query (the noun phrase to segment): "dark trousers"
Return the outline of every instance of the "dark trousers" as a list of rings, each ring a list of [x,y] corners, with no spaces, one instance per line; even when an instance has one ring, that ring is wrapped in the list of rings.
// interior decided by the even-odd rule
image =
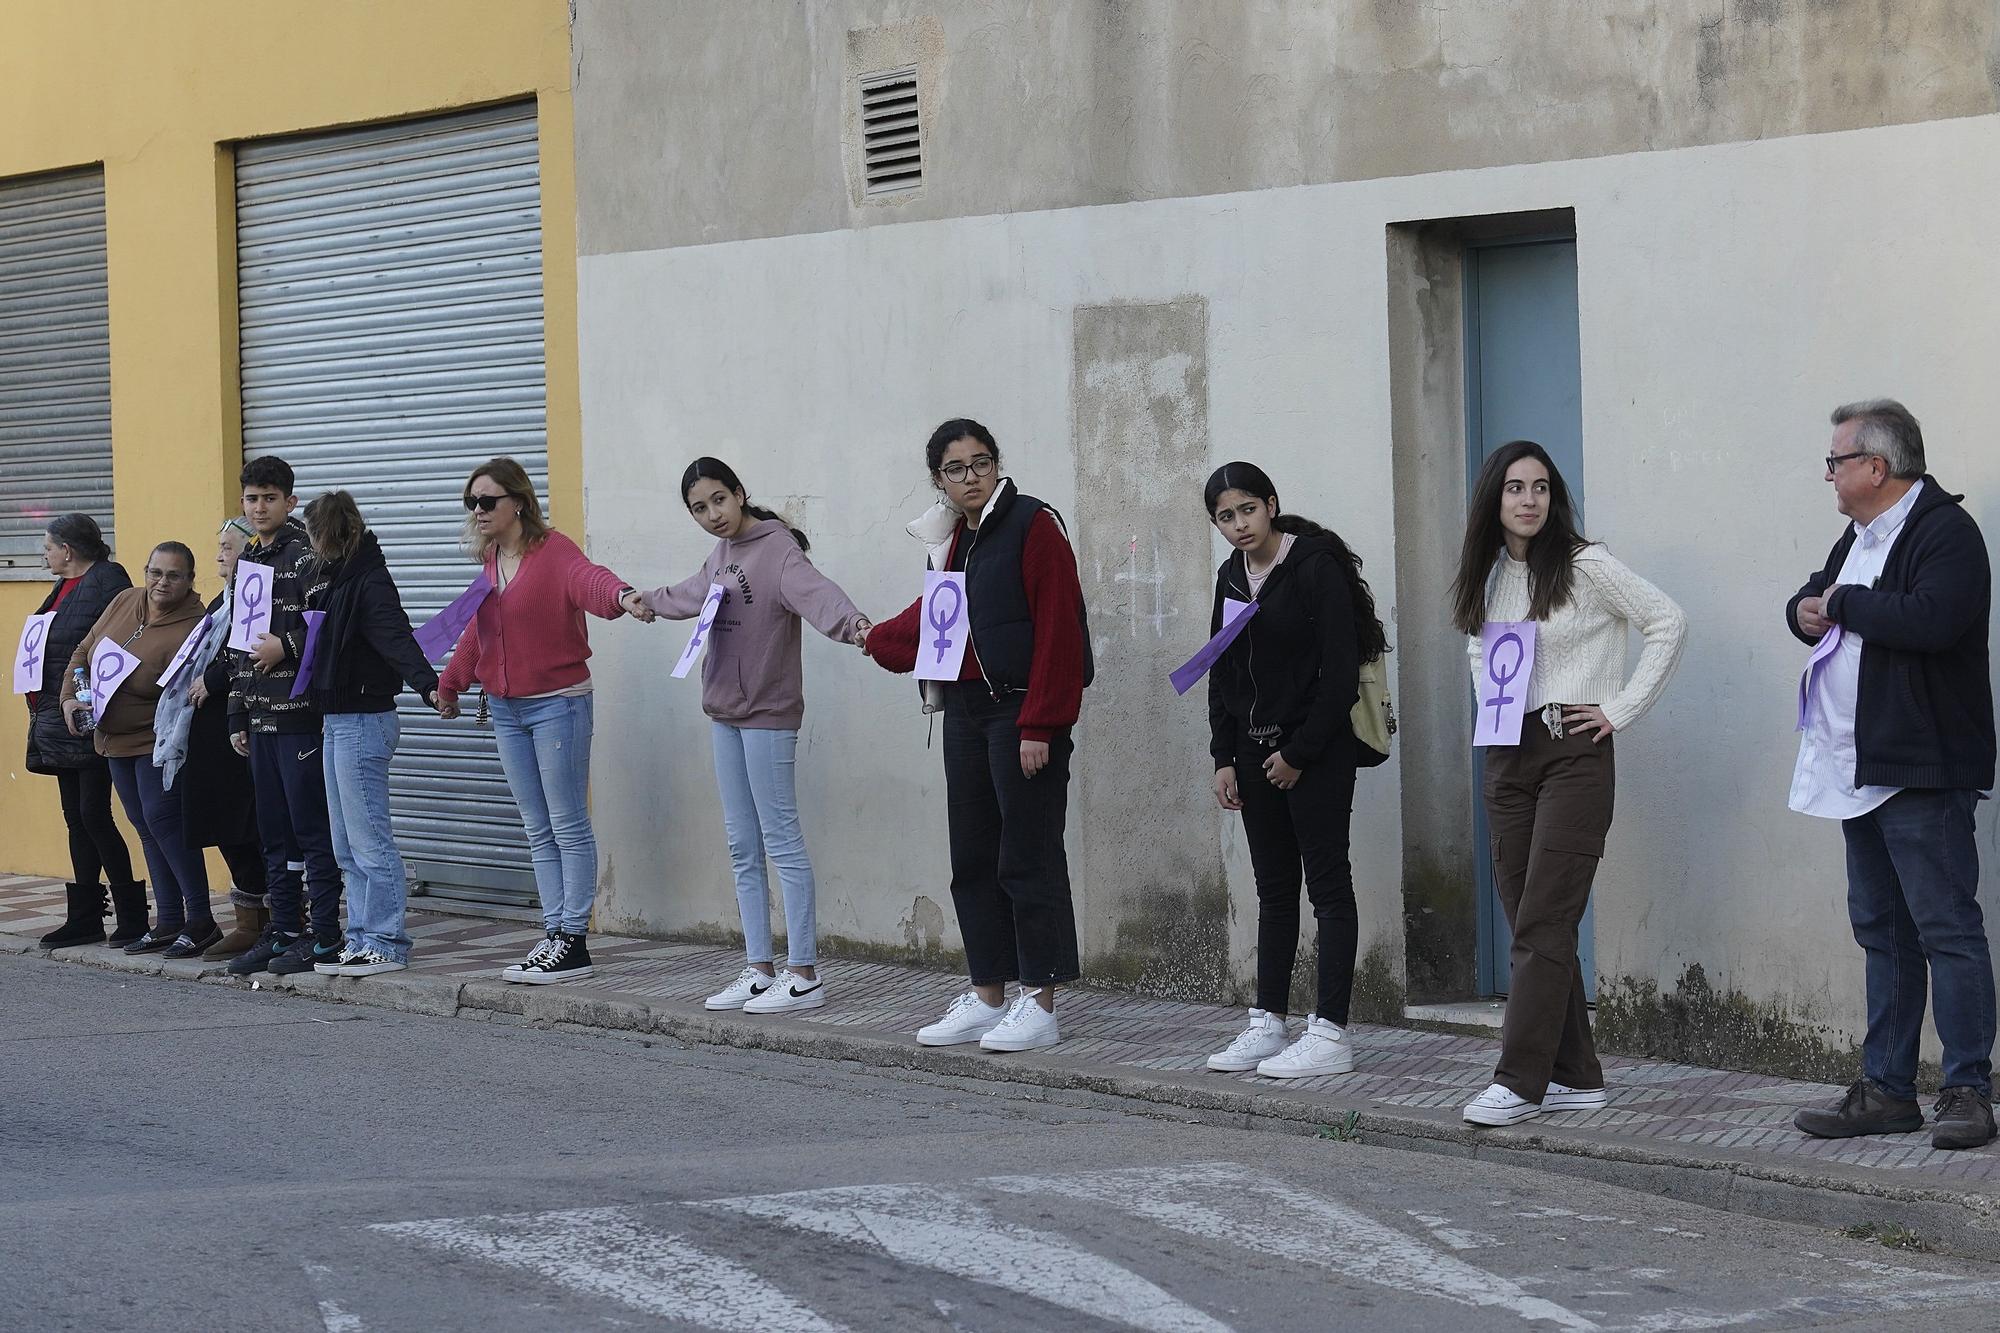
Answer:
[[[1274,750],[1239,730],[1236,773],[1258,898],[1257,1007],[1271,1013],[1287,1014],[1299,939],[1301,882],[1312,905],[1318,933],[1317,1017],[1341,1026],[1348,1024],[1358,937],[1358,916],[1348,849],[1355,774],[1351,753],[1340,748],[1306,771],[1289,791],[1272,787],[1261,765]]]
[[[1868,1021],[1863,1047],[1864,1071],[1897,1097],[1912,1098],[1927,989],[1932,993],[1935,1023],[1943,1050],[1943,1087],[1969,1087],[1984,1095],[1991,1095],[1991,1059],[1996,1029],[1995,981],[1981,909],[1977,901],[1978,865],[1974,815],[1978,795],[1961,789],[1905,789],[1870,813],[1843,821],[1849,880],[1848,902],[1853,934],[1865,953]]]
[[[1615,784],[1613,740],[1595,741],[1585,732],[1553,740],[1537,714],[1525,717],[1520,744],[1486,751],[1483,793],[1488,816],[1496,889],[1513,936],[1510,983],[1495,1081],[1526,1100],[1540,1103],[1551,1080],[1579,1090],[1603,1087],[1603,1076],[1591,1036],[1583,975],[1578,958],[1578,932],[1613,815]]]
[[[317,731],[287,734],[251,733],[250,758],[259,832],[265,857],[267,890],[272,927],[288,934],[300,934],[305,927],[301,899],[303,889],[313,935],[324,945],[340,944],[339,906],[342,881],[332,844],[324,780],[321,735]]]
[[[1020,765],[1019,694],[995,701],[981,682],[955,684],[948,689],[943,733],[953,897],[972,983],[985,986],[1015,980],[1032,987],[1075,980],[1079,975],[1078,945],[1064,841],[1072,740],[1066,731],[1051,740],[1049,764],[1032,779],[1024,778]]]
[[[59,768],[56,772],[63,815],[67,829],[74,883],[87,887],[106,882],[117,885],[132,883],[133,871],[130,853],[116,825],[111,808],[112,778],[107,764],[97,763],[82,769]]]
[[[233,881],[232,900],[241,903],[248,899],[250,905],[262,905],[265,897],[268,872],[261,843],[254,842],[220,844],[219,851],[230,872]]]
[[[188,846],[183,833],[180,789],[163,789],[160,771],[147,756],[108,759],[110,774],[131,823],[137,829],[152,882],[156,913],[155,931],[165,932],[190,923],[198,924],[212,921],[206,863],[202,850]]]

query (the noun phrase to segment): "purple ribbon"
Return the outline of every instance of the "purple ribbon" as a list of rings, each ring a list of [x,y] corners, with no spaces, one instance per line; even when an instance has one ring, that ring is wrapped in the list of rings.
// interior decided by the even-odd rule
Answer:
[[[1202,676],[1206,674],[1240,634],[1261,604],[1253,601],[1240,611],[1186,663],[1169,674],[1177,694],[1184,695]]]
[[[955,641],[949,632],[959,621],[963,608],[963,595],[955,582],[940,582],[934,590],[927,616],[928,623],[939,633],[934,643],[937,664],[942,664]],[[939,607],[943,594],[947,589],[953,594],[953,605],[948,617],[942,615]]]
[[[1498,728],[1502,711],[1505,706],[1515,701],[1506,691],[1512,680],[1519,676],[1526,653],[1526,648],[1519,634],[1510,631],[1496,638],[1486,656],[1487,675],[1496,688],[1494,694],[1481,706],[1493,708],[1494,714],[1493,727]],[[1510,643],[1516,648],[1514,662],[1504,675],[1497,670],[1495,661],[1501,648]]]
[[[46,635],[48,624],[46,620],[38,618],[32,622],[24,642],[29,655],[23,659],[21,665],[23,669],[32,672],[39,671],[42,659],[40,647]]]
[[[724,594],[713,590],[706,600],[697,622],[696,628],[685,653],[690,656],[699,650],[708,631],[712,626]]]
[[[319,634],[326,616],[325,612],[308,610],[303,612],[307,628],[299,666],[289,697],[297,699],[310,687],[313,676]]]
[[[253,574],[239,582],[242,603],[247,609],[240,622],[243,633],[247,636],[256,620],[258,611],[264,602],[265,579]]]
[[[466,589],[414,634],[415,641],[429,661],[440,661],[456,644],[488,595],[494,591],[494,584],[483,570]]]

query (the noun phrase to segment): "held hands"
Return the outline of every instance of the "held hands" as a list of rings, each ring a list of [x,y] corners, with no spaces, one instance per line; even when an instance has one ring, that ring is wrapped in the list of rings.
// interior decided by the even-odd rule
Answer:
[[[230,739],[232,747],[239,756],[248,758],[250,749],[249,735],[245,732],[236,732],[231,735]]]
[[[1020,761],[1024,778],[1033,779],[1048,764],[1050,756],[1050,745],[1046,742],[1023,739],[1020,744]]]
[[[641,623],[653,623],[657,618],[657,614],[645,602],[639,591],[628,589],[619,598],[620,607]]]
[[[258,670],[268,671],[283,662],[285,655],[285,648],[281,639],[267,632],[259,635],[249,654],[254,665]]]
[[[435,709],[440,718],[447,720],[453,720],[460,716],[460,710],[456,697],[448,698],[443,697],[440,692],[434,691],[428,700]]]
[[[1240,792],[1234,766],[1217,769],[1214,780],[1214,793],[1221,809],[1228,811],[1240,811],[1242,807]]]
[[[1283,790],[1290,790],[1302,775],[1302,771],[1292,766],[1284,759],[1281,751],[1275,751],[1264,760],[1263,768],[1267,778],[1274,787]]]
[[[1598,743],[1612,734],[1614,727],[1600,706],[1594,705],[1576,705],[1567,707],[1562,715],[1565,733],[1588,731],[1594,732],[1593,742]]]
[[[866,617],[862,617],[856,623],[852,631],[852,642],[864,656],[871,656],[867,644],[867,638],[874,625]]]

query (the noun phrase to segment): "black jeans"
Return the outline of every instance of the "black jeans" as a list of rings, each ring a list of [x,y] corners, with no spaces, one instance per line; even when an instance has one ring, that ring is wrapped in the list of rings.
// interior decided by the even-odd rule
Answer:
[[[333,851],[326,797],[320,732],[297,733],[252,733],[250,737],[250,757],[259,833],[265,855],[267,892],[272,926],[290,935],[305,929],[301,902],[302,880],[314,937],[324,945],[340,944],[339,905],[343,880]]]
[[[1349,1019],[1358,936],[1358,914],[1348,849],[1356,771],[1350,750],[1336,746],[1286,791],[1270,785],[1262,763],[1274,751],[1239,728],[1236,773],[1259,903],[1257,1007],[1271,1013],[1288,1013],[1301,921],[1300,895],[1302,880],[1318,926],[1317,1017],[1344,1027]]]
[[[112,783],[108,765],[100,762],[84,769],[59,769],[56,773],[72,859],[73,882],[85,888],[103,883],[122,885],[133,882],[131,855],[114,821],[111,805]]]
[[[132,757],[109,759],[111,777],[131,822],[139,832],[143,853],[151,874],[156,913],[155,931],[176,931],[184,924],[204,928],[213,921],[206,864],[202,849],[188,845],[183,832],[181,804],[183,788],[164,789],[160,770],[152,764],[150,753]]]
[[[1077,938],[1064,840],[1073,741],[1066,730],[1051,740],[1048,765],[1032,779],[1024,778],[1020,765],[1019,694],[995,701],[981,681],[958,683],[948,688],[943,733],[953,897],[972,982],[982,986],[1017,980],[1030,987],[1065,982],[1080,976]]]

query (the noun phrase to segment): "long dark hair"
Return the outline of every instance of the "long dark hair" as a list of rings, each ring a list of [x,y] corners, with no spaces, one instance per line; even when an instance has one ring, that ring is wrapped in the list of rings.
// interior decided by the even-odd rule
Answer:
[[[684,472],[681,485],[681,492],[685,503],[690,489],[700,480],[713,481],[742,496],[745,512],[758,520],[775,520],[785,524],[802,552],[810,552],[810,542],[802,530],[793,526],[778,512],[750,502],[745,487],[734,470],[726,463],[714,457],[704,456],[691,463]]]
[[[1547,514],[1543,527],[1530,541],[1527,559],[1530,590],[1529,618],[1540,622],[1568,603],[1572,593],[1575,554],[1589,543],[1579,530],[1579,522],[1566,483],[1546,450],[1534,441],[1518,440],[1502,445],[1487,458],[1472,489],[1458,571],[1452,587],[1453,624],[1468,636],[1478,634],[1486,617],[1487,586],[1497,556],[1506,544],[1500,517],[1500,502],[1509,468],[1523,459],[1535,459],[1546,468],[1549,479]]]
[[[336,562],[350,559],[360,547],[368,529],[351,493],[344,490],[332,490],[324,493],[306,505],[304,517],[309,542],[315,554],[323,561]]]
[[[1362,663],[1372,662],[1390,651],[1369,584],[1362,575],[1362,560],[1335,532],[1304,516],[1283,512],[1270,476],[1254,464],[1239,461],[1228,463],[1211,474],[1204,488],[1204,505],[1212,521],[1224,492],[1235,490],[1249,494],[1269,504],[1275,514],[1271,524],[1279,532],[1297,537],[1315,537],[1329,542],[1349,582],[1355,613],[1355,628],[1358,657]]]
[[[60,545],[66,545],[92,563],[109,559],[110,551],[98,524],[91,516],[81,513],[70,513],[59,516],[48,523],[45,530],[50,539]]]

